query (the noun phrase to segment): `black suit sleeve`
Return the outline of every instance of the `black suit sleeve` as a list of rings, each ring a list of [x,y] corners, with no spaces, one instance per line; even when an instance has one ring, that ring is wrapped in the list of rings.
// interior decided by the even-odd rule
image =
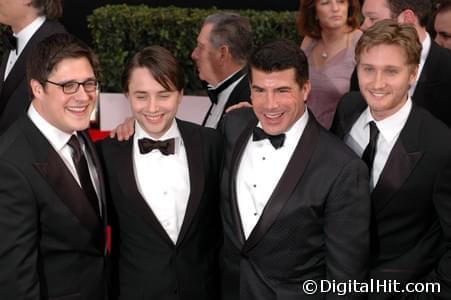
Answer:
[[[362,161],[356,158],[345,165],[335,182],[328,198],[325,210],[325,222],[324,227],[326,251],[327,275],[327,280],[336,280],[336,282],[346,282],[349,280],[355,280],[358,282],[364,282],[367,275],[367,271],[369,258],[369,240],[370,206],[368,172],[366,167]],[[326,295],[326,299],[343,298],[334,293],[330,293]],[[357,294],[355,298],[366,297],[361,294]]]
[[[359,82],[357,74],[357,67],[355,67],[353,72],[351,76],[350,83],[350,92],[355,91],[360,91]]]
[[[435,293],[419,294],[408,294],[406,299],[451,299],[451,157],[448,157],[448,160],[436,180],[434,188],[433,197],[434,205],[437,213],[444,237],[445,243],[445,252],[438,262],[437,267],[421,281],[427,283],[431,283],[436,282],[440,283],[440,294]]]
[[[27,180],[19,170],[10,164],[0,160],[0,235],[1,239],[0,246],[0,299],[40,299],[40,285],[38,273],[38,224],[39,220],[37,203],[35,203],[34,196]]]

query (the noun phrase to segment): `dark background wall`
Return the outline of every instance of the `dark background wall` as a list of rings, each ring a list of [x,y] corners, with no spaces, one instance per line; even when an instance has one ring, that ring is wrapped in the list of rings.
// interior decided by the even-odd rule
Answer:
[[[145,1],[133,0],[124,1],[118,0],[63,0],[64,10],[62,21],[68,31],[76,35],[90,44],[91,40],[87,24],[86,17],[92,13],[92,10],[98,7],[110,4],[121,4],[123,3],[133,5],[144,4],[155,7],[160,6],[162,7],[171,5],[181,7],[206,8],[215,7],[219,9],[246,9],[282,11],[287,10],[297,10],[299,1],[295,0],[149,0]]]

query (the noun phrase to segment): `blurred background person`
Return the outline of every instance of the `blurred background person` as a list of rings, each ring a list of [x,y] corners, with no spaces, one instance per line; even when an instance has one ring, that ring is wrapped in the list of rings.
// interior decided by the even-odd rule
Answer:
[[[207,16],[197,37],[197,45],[193,50],[191,56],[198,70],[199,78],[207,83],[207,92],[211,101],[211,105],[201,125],[208,127],[216,128],[223,116],[226,109],[231,106],[243,101],[250,101],[250,94],[249,81],[246,68],[247,58],[252,48],[252,30],[248,19],[235,13],[227,12],[221,12]]]
[[[354,55],[355,46],[362,33],[358,28],[360,19],[360,4],[358,0],[300,0],[297,28],[300,35],[304,36],[301,48],[305,53],[309,62],[309,69],[312,88],[307,104],[321,125],[328,129],[331,125],[339,99],[349,90],[350,78],[355,66]]]
[[[0,24],[8,26],[7,30],[2,34],[2,40],[6,50],[1,61],[0,72],[0,134],[4,132],[18,117],[26,111],[31,101],[28,89],[28,84],[26,78],[26,57],[31,54],[36,44],[52,34],[65,32],[64,28],[56,19],[62,16],[62,7],[61,0],[48,0],[44,1],[36,0],[30,0],[28,1],[0,1]]]
[[[434,29],[436,33],[435,42],[441,46],[446,48],[451,49],[451,1],[447,0],[439,3],[438,8],[436,12],[434,23]]]

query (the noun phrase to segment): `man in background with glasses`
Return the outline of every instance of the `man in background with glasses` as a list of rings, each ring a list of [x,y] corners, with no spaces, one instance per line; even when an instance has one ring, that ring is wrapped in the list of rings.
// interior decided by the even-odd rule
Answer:
[[[27,74],[32,102],[26,114],[13,123],[0,139],[0,235],[2,239],[0,246],[0,299],[76,299],[97,300],[106,299],[105,261],[109,252],[106,225],[105,195],[102,174],[94,148],[85,131],[89,126],[91,114],[95,106],[98,92],[98,60],[94,53],[82,42],[67,34],[56,34],[39,43],[27,65]]]

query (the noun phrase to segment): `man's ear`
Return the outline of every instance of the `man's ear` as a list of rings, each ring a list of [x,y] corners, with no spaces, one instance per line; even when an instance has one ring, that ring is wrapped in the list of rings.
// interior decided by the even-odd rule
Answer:
[[[397,18],[397,21],[402,24],[407,24],[418,25],[419,23],[418,17],[417,16],[414,12],[414,11],[410,9],[406,9],[399,14]]]
[[[230,54],[230,50],[228,46],[227,45],[223,45],[219,47],[219,50],[221,61],[223,61],[228,58]]]
[[[304,97],[303,101],[306,102],[310,93],[311,89],[311,84],[310,80],[307,80],[304,84],[302,88],[304,92]]]
[[[44,93],[44,88],[39,81],[35,80],[36,79],[32,79],[31,78],[30,83],[31,90],[33,94],[33,98],[41,98],[43,93]]]

